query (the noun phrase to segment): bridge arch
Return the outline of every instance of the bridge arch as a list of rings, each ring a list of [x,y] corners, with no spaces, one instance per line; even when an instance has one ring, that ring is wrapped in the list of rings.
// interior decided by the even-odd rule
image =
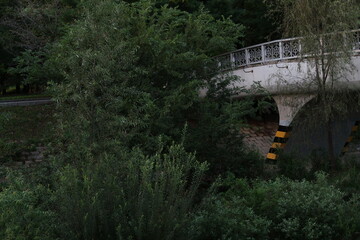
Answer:
[[[301,109],[306,105],[311,104],[311,101],[315,96],[311,87],[311,82],[305,79],[309,79],[308,74],[314,72],[310,57],[301,55],[301,38],[291,38],[278,40],[252,46],[221,55],[216,57],[219,65],[220,69],[238,77],[243,80],[235,85],[237,87],[244,87],[249,89],[256,83],[265,89],[275,100],[279,113],[279,127],[275,134],[274,140],[267,155],[267,160],[271,162],[277,159],[276,151],[279,147],[285,151],[294,151],[295,142],[299,141],[301,137],[294,137],[298,134],[296,129],[294,129],[293,137],[290,138],[291,124],[294,119],[302,117]],[[351,64],[356,68],[354,72],[345,73],[345,78],[335,84],[339,88],[343,88],[360,90],[360,30],[355,30],[348,33],[356,36],[353,48],[353,55],[351,59]],[[360,115],[354,112],[348,116],[346,121],[337,120],[335,124],[340,130],[335,133],[337,137],[336,142],[336,154],[341,153],[341,147],[346,141],[346,136],[349,129],[354,123],[354,121],[360,119]],[[310,146],[314,147],[317,144],[311,144],[311,139],[306,139]],[[310,149],[301,151],[301,154],[309,154]],[[319,140],[317,143],[324,142]],[[315,135],[312,139],[316,139]],[[313,133],[318,132],[314,130]]]

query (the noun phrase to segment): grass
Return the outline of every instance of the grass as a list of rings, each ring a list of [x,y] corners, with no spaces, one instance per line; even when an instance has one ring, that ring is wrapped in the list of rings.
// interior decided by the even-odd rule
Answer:
[[[53,117],[54,111],[54,105],[36,105],[34,106],[28,106],[6,107],[0,108],[0,156],[13,159],[12,155],[16,155],[20,151],[31,149],[35,146],[43,145],[47,143],[53,134],[53,127],[56,119]]]
[[[0,115],[6,116],[6,119],[0,129],[0,134],[1,138],[8,140],[15,141],[24,141],[41,140],[46,138],[52,132],[52,128],[54,120],[53,116],[54,110],[53,105],[36,105],[34,106],[26,106],[8,107],[0,108]]]
[[[0,101],[18,100],[33,99],[45,98],[49,98],[51,97],[50,95],[42,94],[35,94],[33,95],[12,95],[0,96]]]

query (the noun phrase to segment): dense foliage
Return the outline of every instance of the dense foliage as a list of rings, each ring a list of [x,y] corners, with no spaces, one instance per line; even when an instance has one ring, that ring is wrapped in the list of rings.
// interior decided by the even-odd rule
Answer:
[[[2,210],[0,216],[0,236],[4,239],[186,239],[314,239],[356,239],[360,225],[359,211],[360,207],[359,194],[349,196],[331,184],[323,173],[318,173],[315,181],[300,181],[281,178],[270,181],[259,180],[251,181],[230,177],[216,183],[214,192],[208,196],[195,212],[193,206],[195,193],[205,166],[196,162],[193,155],[186,154],[181,146],[172,146],[168,154],[158,154],[148,158],[138,150],[123,153],[123,159],[116,159],[108,156],[97,163],[90,163],[80,171],[69,166],[57,170],[54,175],[56,180],[54,187],[40,182],[39,177],[24,181],[24,177],[9,174],[9,183],[0,194],[0,205]],[[42,165],[38,171],[49,167]],[[193,213],[189,215],[191,208]]]
[[[51,67],[45,64],[52,46],[67,31],[65,31],[76,19],[81,18],[83,6],[88,1],[72,0],[17,0],[13,1],[5,0],[0,0],[0,87],[3,94],[12,86],[16,84],[18,86],[17,91],[20,92],[20,84],[24,85],[23,91],[43,91],[48,82],[55,78],[52,74]],[[267,7],[262,0],[251,1],[247,0],[230,0],[224,1],[212,0],[198,1],[200,0],[178,1],[158,0],[153,2],[159,7],[168,3],[171,7],[176,7],[190,13],[196,13],[200,8],[204,8],[210,11],[211,16],[218,20],[230,17],[235,23],[243,25],[246,38],[242,35],[237,36],[243,41],[237,43],[237,47],[259,43],[279,36],[273,23],[269,20],[266,13]],[[137,2],[129,0],[124,2]]]
[[[237,179],[228,179],[223,183],[222,188],[226,187],[230,189],[214,197],[208,199],[203,209],[197,213],[191,229],[195,239],[290,239],[353,239],[360,228],[358,212],[360,207],[359,195],[354,195],[348,200],[344,200],[345,194],[331,185],[323,173],[318,173],[315,182],[289,180],[284,178],[268,181],[255,181],[250,184],[245,180]]]
[[[60,222],[51,226],[47,232],[42,232],[42,238],[50,238],[55,235],[63,239],[185,239],[190,210],[194,207],[194,199],[200,197],[197,191],[207,164],[198,162],[190,152],[195,152],[202,162],[209,161],[211,170],[210,178],[236,167],[234,163],[244,161],[243,170],[236,171],[240,176],[254,173],[245,168],[253,163],[245,162],[247,154],[237,133],[245,116],[255,112],[250,101],[232,102],[230,96],[241,89],[230,90],[226,87],[235,80],[224,76],[218,79],[211,56],[234,48],[243,28],[235,24],[228,19],[216,20],[204,10],[192,14],[166,6],[158,7],[153,3],[145,1],[133,3],[108,1],[88,1],[82,5],[83,17],[67,30],[63,37],[52,50],[49,64],[58,68],[57,78],[61,81],[54,81],[52,89],[57,105],[58,124],[56,141],[52,149],[53,161],[49,170],[48,186],[36,181],[29,188],[34,200],[44,203],[32,209],[34,202],[25,200],[19,211],[28,211],[36,216],[41,213],[48,214],[52,220]],[[43,228],[43,223],[39,222],[31,231],[26,231],[15,237],[30,238]],[[47,191],[49,202],[44,202],[35,190],[42,187]],[[207,88],[207,97],[199,98],[198,93],[201,88]],[[4,237],[12,237],[6,233],[18,228],[12,223],[10,228],[5,228]],[[5,214],[3,223],[12,216]],[[182,142],[183,147],[173,143]]]
[[[57,185],[57,189],[54,194],[57,198],[58,216],[63,224],[64,231],[61,232],[62,239],[168,239],[183,239],[189,218],[188,212],[192,208],[195,195],[206,166],[197,162],[192,154],[187,154],[181,146],[171,146],[167,154],[159,153],[151,157],[144,156],[138,149],[130,152],[122,151],[122,158],[107,155],[89,162],[82,168],[78,170],[68,166],[61,171]]]
[[[32,91],[33,92],[43,91],[47,83],[52,77],[50,69],[45,63],[52,44],[63,34],[64,30],[78,15],[77,7],[80,1],[74,0],[17,0],[13,1],[5,0],[0,0],[0,31],[1,35],[0,40],[0,57],[1,75],[0,84],[1,90],[4,94],[10,86],[17,86],[16,92],[19,93],[20,89],[20,85],[23,85],[23,91],[26,92]]]
[[[297,159],[282,162],[272,175],[281,174],[288,176],[269,180],[263,172],[263,166],[259,156],[244,147],[239,130],[246,122],[247,117],[255,115],[263,101],[244,98],[240,101],[231,97],[246,89],[228,87],[240,80],[219,73],[212,57],[218,54],[235,49],[247,37],[255,42],[263,38],[269,29],[263,30],[269,23],[263,24],[259,35],[252,35],[265,18],[266,6],[260,1],[223,1],[226,7],[216,12],[217,0],[201,1],[172,1],[167,4],[163,1],[67,0],[20,0],[14,1],[0,0],[2,9],[1,48],[11,54],[6,57],[12,59],[9,65],[0,65],[2,84],[19,84],[19,76],[23,84],[41,87],[48,82],[56,104],[47,107],[54,108],[56,121],[51,129],[40,126],[39,132],[44,131],[54,132],[52,139],[48,139],[46,159],[34,167],[0,167],[0,238],[8,240],[42,239],[98,240],[107,239],[260,239],[312,239],[354,239],[360,228],[359,188],[353,182],[359,179],[359,169],[355,163],[346,171],[331,180],[323,173],[307,172],[306,162],[299,163]],[[0,112],[0,131],[9,135],[23,132],[6,132],[3,126],[20,124],[11,113]],[[0,141],[0,151],[15,151],[3,137]],[[13,31],[24,28],[30,24],[22,36]],[[232,16],[240,25],[220,15]],[[33,119],[44,118],[38,113]],[[10,77],[14,77],[16,81],[9,83]],[[249,17],[253,15],[260,17],[256,20]],[[10,45],[5,38],[14,40]],[[44,22],[50,23],[43,29]]]
[[[158,136],[166,145],[180,140],[186,127],[184,145],[189,152],[197,152],[198,160],[210,162],[213,173],[238,168],[240,163],[244,164],[238,174],[249,174],[251,163],[260,168],[255,161],[249,161],[241,140],[237,133],[246,116],[255,112],[251,101],[231,101],[230,96],[241,89],[230,89],[226,87],[236,80],[225,76],[218,78],[211,56],[234,48],[242,28],[233,23],[229,19],[217,20],[202,10],[193,14],[165,6],[158,8],[152,3],[146,1],[129,4],[124,2],[116,3],[109,1],[89,1],[85,7],[85,15],[83,20],[76,23],[54,49],[52,60],[65,79],[54,86],[57,101],[59,105],[59,123],[62,132],[65,152],[74,150],[70,160],[76,162],[82,159],[85,152],[91,154],[112,153],[116,155],[118,145],[129,147],[139,147],[147,153],[154,153],[158,144]],[[199,98],[198,93],[201,88],[208,88],[207,97]]]

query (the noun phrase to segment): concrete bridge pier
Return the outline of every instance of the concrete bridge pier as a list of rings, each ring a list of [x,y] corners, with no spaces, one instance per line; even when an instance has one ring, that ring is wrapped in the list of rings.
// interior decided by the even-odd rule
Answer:
[[[273,142],[266,157],[266,163],[275,164],[278,157],[279,150],[284,149],[289,138],[291,132],[291,128],[290,126],[292,122],[296,115],[302,107],[312,99],[316,96],[312,94],[293,94],[291,95],[279,95],[273,96],[277,106],[279,114],[279,126],[274,138]]]

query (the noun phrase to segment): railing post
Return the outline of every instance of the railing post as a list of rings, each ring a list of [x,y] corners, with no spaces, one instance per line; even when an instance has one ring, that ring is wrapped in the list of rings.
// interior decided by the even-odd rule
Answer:
[[[343,45],[346,49],[348,42],[347,44],[347,40],[346,33],[344,32],[341,33],[343,41]],[[351,46],[352,48],[354,47],[352,46]]]
[[[360,43],[359,39],[360,39],[359,31],[357,30],[350,33],[352,34],[349,38],[352,44],[353,44],[352,48],[354,49],[352,50],[359,50],[360,48]]]
[[[324,53],[323,48],[324,50],[324,43],[323,38],[320,34],[320,40],[319,38],[320,44],[320,51],[321,57]]]
[[[230,64],[231,68],[235,68],[235,62],[234,53],[230,53]]]
[[[246,65],[250,64],[250,57],[249,52],[247,47],[245,50],[245,53]]]
[[[279,59],[280,57],[279,61],[280,60],[284,58],[283,49],[283,42],[281,41],[279,41]]]
[[[261,52],[262,58],[262,62],[265,62],[265,46],[263,45],[261,45]]]

